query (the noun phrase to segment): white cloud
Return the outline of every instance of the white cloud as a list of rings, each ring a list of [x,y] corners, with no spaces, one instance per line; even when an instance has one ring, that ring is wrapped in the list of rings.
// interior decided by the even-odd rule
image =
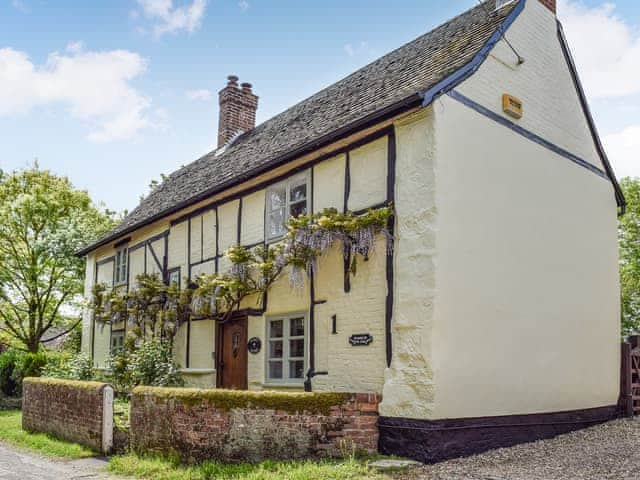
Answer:
[[[244,12],[248,10],[250,6],[249,2],[246,0],[240,0],[238,3],[239,8]]]
[[[588,97],[592,100],[618,99],[627,102],[627,107],[639,107],[638,102],[640,86],[640,31],[616,14],[616,7],[614,3],[604,2],[594,7],[589,7],[581,0],[558,0],[558,13],[563,25]],[[640,159],[638,153],[640,149],[640,124],[631,124],[620,131],[604,136],[602,140],[617,177],[640,176]],[[601,103],[601,108],[613,108],[611,102]]]
[[[358,54],[363,53],[368,53],[369,49],[368,47],[368,43],[364,41],[360,41],[359,43],[355,44],[349,43],[345,44],[343,48],[347,55],[352,57]]]
[[[640,124],[630,126],[617,133],[605,136],[603,141],[609,157],[613,163],[613,167],[617,177],[620,178],[627,176],[631,176],[640,177]]]
[[[198,89],[194,90],[189,90],[185,92],[188,99],[194,101],[198,100],[207,101],[212,98],[212,91],[205,89]]]
[[[90,127],[88,137],[91,141],[104,142],[130,138],[142,129],[155,126],[155,114],[151,109],[151,100],[132,86],[129,82],[144,73],[148,62],[138,54],[125,50],[99,51],[84,51],[81,41],[69,44],[66,53],[52,52],[43,65],[37,65],[32,62],[27,53],[10,48],[0,48],[0,116],[8,116],[28,112],[39,107],[62,105],[67,108],[72,117],[79,119]]]
[[[195,0],[190,4],[183,5],[178,7],[173,5],[173,0],[137,0],[146,18],[156,22],[153,27],[154,34],[159,37],[166,33],[176,33],[182,30],[187,30],[190,34],[200,27],[206,8],[207,0]]]
[[[25,2],[22,0],[12,0],[12,6],[16,9],[24,13],[29,13],[29,9]]]
[[[640,32],[615,13],[615,4],[607,2],[592,8],[577,0],[558,0],[558,14],[563,25],[587,94],[591,98],[622,97],[640,92]]]

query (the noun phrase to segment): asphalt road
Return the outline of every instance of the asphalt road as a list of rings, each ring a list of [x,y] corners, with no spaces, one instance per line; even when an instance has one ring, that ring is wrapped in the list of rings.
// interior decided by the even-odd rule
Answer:
[[[0,480],[62,480],[85,479],[110,479],[103,471],[107,461],[95,458],[62,461],[48,459],[0,444]]]

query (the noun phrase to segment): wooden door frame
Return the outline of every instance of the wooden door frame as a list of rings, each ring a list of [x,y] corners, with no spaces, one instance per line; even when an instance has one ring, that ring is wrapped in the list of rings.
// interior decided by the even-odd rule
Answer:
[[[223,360],[223,350],[224,346],[223,342],[223,338],[225,323],[216,322],[216,340],[215,344],[216,350],[216,388],[222,388],[222,382],[223,368],[225,367],[219,368]],[[239,310],[234,312],[226,322],[231,323],[237,321],[244,321],[246,325],[247,336],[248,338],[248,324],[249,310]],[[246,366],[247,370],[246,374],[247,382],[247,389],[248,387],[248,360]]]

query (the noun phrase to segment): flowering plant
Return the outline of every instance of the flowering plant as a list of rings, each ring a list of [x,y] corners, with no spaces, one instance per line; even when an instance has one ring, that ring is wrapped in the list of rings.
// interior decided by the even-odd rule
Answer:
[[[286,237],[276,245],[260,246],[250,249],[238,245],[230,248],[225,252],[225,257],[232,263],[228,272],[198,276],[189,288],[180,291],[177,285],[167,285],[156,275],[141,275],[136,278],[136,287],[126,292],[116,289],[109,291],[101,284],[94,286],[92,305],[94,320],[103,323],[115,323],[126,319],[131,326],[128,330],[133,337],[124,343],[133,349],[137,339],[150,337],[172,340],[181,324],[190,318],[212,318],[221,322],[226,322],[247,298],[255,297],[259,305],[265,294],[285,269],[289,269],[289,281],[294,288],[302,288],[305,276],[316,275],[318,259],[336,244],[340,244],[351,273],[355,275],[358,256],[367,257],[374,249],[378,233],[384,235],[387,245],[387,254],[391,254],[392,240],[388,225],[394,209],[390,206],[370,210],[360,216],[351,212],[342,213],[334,209],[326,209],[318,213],[289,218]]]

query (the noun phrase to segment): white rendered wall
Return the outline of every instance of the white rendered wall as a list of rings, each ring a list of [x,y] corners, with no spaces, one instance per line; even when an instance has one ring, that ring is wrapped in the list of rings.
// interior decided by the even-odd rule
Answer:
[[[435,402],[428,418],[450,418],[562,411],[616,404],[619,387],[619,305],[615,199],[610,182],[488,119],[446,96],[436,109],[437,181],[437,205],[438,211],[435,321],[432,338]],[[461,137],[459,131],[474,132]]]

